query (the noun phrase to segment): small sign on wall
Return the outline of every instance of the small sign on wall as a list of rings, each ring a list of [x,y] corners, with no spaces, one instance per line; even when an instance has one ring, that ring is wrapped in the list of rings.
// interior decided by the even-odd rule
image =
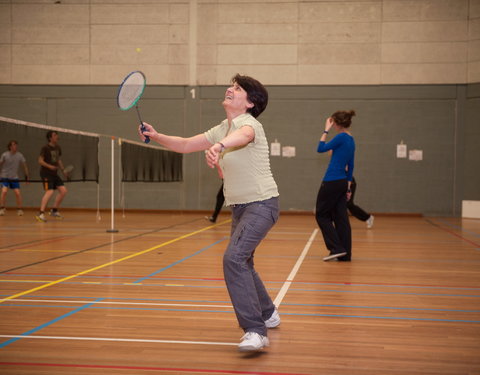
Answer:
[[[401,144],[398,144],[397,147],[397,158],[406,158],[407,156],[407,145],[402,143],[404,142],[402,140]]]
[[[275,138],[275,142],[272,142],[270,148],[271,156],[280,156],[281,154],[281,145]]]
[[[423,159],[423,150],[410,150],[409,153],[409,160],[414,161],[422,161]]]
[[[295,157],[296,153],[296,148],[293,146],[284,146],[282,149],[282,156],[285,157]]]

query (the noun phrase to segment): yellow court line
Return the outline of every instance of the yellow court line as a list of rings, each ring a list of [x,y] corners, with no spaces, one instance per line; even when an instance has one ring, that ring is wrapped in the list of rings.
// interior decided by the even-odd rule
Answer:
[[[207,230],[212,228],[218,226],[225,224],[231,221],[231,219],[229,219],[220,223],[212,225],[190,233],[186,234],[145,250],[124,257],[117,260],[106,263],[80,272],[48,283],[29,290],[12,295],[2,299],[0,299],[0,303],[12,299],[43,289],[74,278],[83,275],[100,269],[135,257],[141,255],[189,237]]]

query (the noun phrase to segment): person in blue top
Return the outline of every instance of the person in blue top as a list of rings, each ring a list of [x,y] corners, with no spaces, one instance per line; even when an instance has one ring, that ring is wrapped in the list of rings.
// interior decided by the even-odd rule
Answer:
[[[316,220],[322,232],[326,247],[330,251],[329,255],[323,258],[324,262],[334,259],[342,261],[351,261],[351,229],[347,209],[347,201],[351,193],[350,187],[352,180],[354,165],[355,144],[354,139],[347,130],[351,124],[351,120],[356,111],[350,111],[337,111],[325,121],[325,129],[321,137],[317,150],[320,153],[332,151],[331,159],[319,190],[316,203]],[[332,140],[326,143],[327,136],[332,126],[338,133]]]

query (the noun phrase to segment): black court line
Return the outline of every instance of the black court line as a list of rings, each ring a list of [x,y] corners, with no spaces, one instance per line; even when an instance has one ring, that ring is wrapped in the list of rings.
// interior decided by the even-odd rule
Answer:
[[[46,263],[55,260],[60,259],[90,251],[94,250],[117,243],[129,240],[147,235],[161,231],[170,229],[180,225],[189,224],[202,219],[194,219],[183,222],[160,228],[136,235],[98,245],[87,249],[81,250],[75,252],[62,255],[46,259],[36,262],[20,266],[5,270],[0,271],[0,274],[2,274],[36,265]]]
[[[63,178],[62,180],[65,182],[71,183],[76,182],[93,182],[98,184],[98,182],[97,180],[87,179],[69,179]],[[14,180],[16,181],[24,183],[43,183],[46,181],[39,179],[31,179],[27,180],[23,179],[18,179],[20,180]]]
[[[56,237],[46,238],[48,239],[43,239],[39,241],[38,239],[25,242],[8,245],[1,247],[0,246],[0,250],[4,249],[8,249],[16,247],[20,247],[26,245],[28,245],[34,243],[42,243],[50,241],[54,241],[54,240],[66,238],[78,236],[83,235],[81,234],[77,234],[73,235],[64,235]],[[2,252],[2,253],[15,250],[17,249],[13,249]]]

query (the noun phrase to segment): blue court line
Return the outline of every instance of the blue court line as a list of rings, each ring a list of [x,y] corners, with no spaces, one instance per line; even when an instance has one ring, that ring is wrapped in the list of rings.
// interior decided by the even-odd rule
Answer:
[[[420,321],[446,322],[451,322],[458,323],[456,322],[465,323],[480,323],[480,320],[462,320],[446,319],[424,318],[395,317],[379,316],[372,316],[352,315],[330,314],[320,314],[314,313],[310,314],[306,313],[282,313],[281,315],[309,316],[330,317],[352,318],[371,319],[378,319],[397,320]]]
[[[404,295],[423,296],[446,297],[461,297],[476,298],[480,298],[480,295],[474,295],[452,294],[430,293],[417,293],[395,292],[386,292],[364,291],[354,291],[334,290],[308,289],[290,288],[289,291],[296,291],[323,292],[332,293],[330,292],[341,293],[347,293],[362,294],[360,293],[369,294],[375,294],[398,295]],[[274,288],[267,288],[270,289],[276,289]]]
[[[448,323],[480,323],[480,320],[447,319],[433,318],[422,318],[390,316],[374,316],[356,315],[334,314],[310,313],[289,313],[281,312],[281,315],[294,316],[328,317],[371,319],[403,320],[414,321],[450,322]],[[128,307],[123,307],[101,306],[96,305],[92,302],[87,306],[78,309],[82,309],[88,307],[95,309],[123,310],[136,311],[158,311],[181,312],[208,313],[222,313],[233,314],[233,311],[217,310],[180,309],[178,308],[150,308]],[[33,305],[17,305],[9,304],[9,306],[47,307],[43,305],[39,306]],[[8,340],[7,342],[14,340],[14,341],[19,338]],[[26,335],[30,332],[22,334]],[[54,306],[57,308],[60,306]]]
[[[431,293],[416,293],[406,292],[376,291],[354,290],[320,289],[294,288],[290,288],[289,291],[302,292],[310,292],[341,293],[364,294],[393,295],[417,296],[440,297],[469,298],[480,298],[480,295],[462,294],[453,294]],[[149,286],[175,288],[190,288],[225,289],[224,285],[215,286],[205,285],[190,285],[186,284],[180,285],[173,285],[153,283],[153,284],[138,284],[129,283],[129,285],[134,287]],[[119,285],[124,286],[129,286],[122,283],[103,283],[99,284],[87,284],[93,286],[115,286]],[[267,290],[272,291],[276,291],[281,288],[275,287],[268,287]],[[65,282],[62,284],[84,284],[80,282]],[[77,299],[81,297],[73,297]]]
[[[325,285],[338,286],[355,287],[360,286],[364,287],[381,288],[391,288],[422,289],[442,289],[465,290],[480,290],[480,287],[460,287],[446,286],[410,285],[381,284],[358,283],[336,282],[319,282],[297,281],[293,281],[292,284],[302,284]]]
[[[469,290],[480,290],[480,287],[463,287],[447,286],[425,285],[417,285],[385,284],[354,283],[348,282],[326,282],[304,281],[293,281],[292,284],[322,285],[326,285],[352,287],[361,286],[365,287],[384,288],[434,289]],[[223,278],[192,278],[170,277],[163,277],[155,280],[162,281],[195,281],[218,282],[224,282]],[[101,279],[131,279],[134,277],[124,276],[111,276],[107,275],[103,276],[79,275],[78,279],[84,278]],[[26,275],[19,274],[21,275],[6,275],[4,276],[23,277],[55,277],[50,275],[42,275],[40,274]],[[274,284],[282,284],[283,286],[284,281],[280,281],[264,280],[265,283]],[[106,284],[100,281],[101,285],[125,285],[125,283],[119,282]],[[70,275],[54,275],[56,277],[65,277]],[[69,282],[73,284],[83,283],[81,282]],[[0,294],[0,297],[9,295],[4,295]],[[152,284],[143,284],[146,285],[154,285]]]
[[[384,309],[395,310],[418,311],[428,311],[451,312],[461,312],[476,313],[480,313],[480,310],[463,310],[455,309],[433,308],[423,308],[405,307],[383,306],[370,306],[348,305],[342,305],[320,304],[311,304],[289,303],[282,303],[282,306],[294,306],[317,307],[325,307],[346,308],[369,309]]]
[[[457,312],[464,313],[480,313],[480,310],[453,309],[447,308],[423,308],[409,307],[387,306],[348,305],[322,304],[294,303],[282,303],[282,306],[318,307],[326,307],[360,309],[377,309],[394,310],[417,311]],[[231,307],[231,301],[190,300],[176,299],[149,299],[127,298],[111,298],[107,297],[97,299],[97,301],[105,301],[108,305],[108,300],[112,299],[114,304],[118,300],[126,301],[134,303],[140,303],[137,301],[145,301],[149,303],[164,303],[168,302],[173,303],[198,303],[202,304],[211,303],[219,303],[226,304],[226,307]],[[27,305],[28,301],[22,301],[22,304],[15,304],[6,302],[0,306],[21,307],[27,306],[30,307],[37,307],[52,308],[56,307],[63,308],[69,308],[72,306],[66,305]],[[62,301],[67,303],[70,301],[66,300]],[[135,306],[131,308],[137,308]]]
[[[28,336],[36,332],[57,322],[78,312],[85,309],[90,307],[97,302],[103,300],[103,298],[99,298],[94,301],[86,304],[71,311],[50,321],[21,334],[18,336]],[[21,339],[21,337],[15,337],[0,344],[0,349],[16,341]],[[35,306],[38,307],[40,306]]]
[[[229,237],[223,237],[223,238],[209,245],[190,255],[173,263],[154,272],[144,277],[140,278],[135,281],[131,282],[134,284],[142,282],[144,280],[149,279],[149,278],[170,268],[188,259],[199,254],[204,251],[227,239]]]

